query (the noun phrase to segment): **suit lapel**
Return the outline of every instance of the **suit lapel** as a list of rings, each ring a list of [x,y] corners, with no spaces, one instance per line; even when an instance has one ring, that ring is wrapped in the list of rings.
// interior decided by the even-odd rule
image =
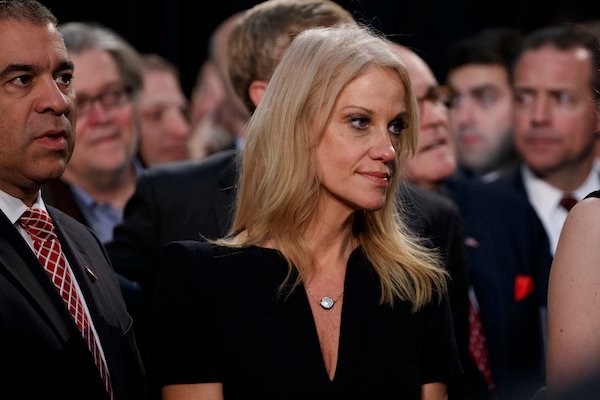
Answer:
[[[35,256],[20,234],[1,211],[0,214],[0,268],[4,268],[9,275],[15,280],[16,286],[30,302],[34,303],[60,337],[67,343],[76,328],[62,300],[56,291],[51,281]]]
[[[93,263],[86,251],[78,244],[86,242],[84,238],[80,238],[74,237],[75,233],[71,232],[66,232],[59,218],[50,210],[49,211],[53,221],[60,221],[54,224],[57,235],[61,243],[61,247],[68,261],[72,271],[82,292],[88,308],[93,319],[97,320],[99,306],[102,302],[100,298],[102,291],[96,285],[97,277]],[[92,272],[86,272],[87,268]]]
[[[527,198],[527,191],[525,185],[521,168],[517,168],[514,172],[513,179],[512,179],[514,187],[515,187],[518,192],[526,196]]]
[[[88,234],[85,227],[80,228],[78,223],[49,207],[48,211],[54,221],[58,222],[55,226],[61,245],[85,299],[86,304],[90,314],[108,366],[109,370],[116,373],[112,380],[114,390],[124,383],[121,376],[123,365],[120,365],[122,357],[127,356],[138,364],[139,371],[143,374],[143,366],[136,346],[133,334],[129,329],[133,324],[121,297],[116,275],[112,269],[100,243]],[[130,383],[126,385],[134,385],[139,382]],[[87,272],[88,267],[93,273]],[[128,353],[124,354],[125,349]]]
[[[86,250],[83,244],[89,242],[89,238],[79,237],[76,231],[68,228],[68,223],[49,208],[50,215],[55,223],[55,229],[63,251],[82,293],[104,353],[106,361],[110,369],[111,362],[114,358],[114,332],[111,332],[109,325],[114,324],[116,329],[120,329],[126,322],[119,322],[117,314],[111,315],[105,314],[101,311],[107,312],[107,304],[111,301],[110,297],[105,291],[105,284],[110,285],[105,281],[106,276],[101,274],[94,266],[94,262],[104,262],[104,260],[93,260],[91,255]],[[86,272],[86,268],[90,269],[93,273]]]

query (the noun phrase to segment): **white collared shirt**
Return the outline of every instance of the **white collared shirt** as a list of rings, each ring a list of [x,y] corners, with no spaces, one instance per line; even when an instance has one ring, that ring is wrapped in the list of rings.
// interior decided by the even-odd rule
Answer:
[[[559,203],[563,196],[563,191],[549,184],[543,180],[535,176],[531,170],[522,163],[521,171],[526,192],[529,200],[545,228],[550,244],[552,255],[555,253],[562,228],[568,213]],[[584,198],[589,193],[600,188],[600,177],[596,168],[592,168],[584,183],[572,193],[575,199],[580,200]]]

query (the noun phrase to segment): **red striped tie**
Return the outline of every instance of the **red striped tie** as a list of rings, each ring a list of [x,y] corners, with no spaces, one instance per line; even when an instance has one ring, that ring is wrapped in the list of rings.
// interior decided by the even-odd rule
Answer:
[[[469,352],[483,379],[489,391],[494,399],[496,398],[495,387],[488,357],[487,345],[482,326],[479,311],[474,299],[470,295],[469,310]]]
[[[113,398],[111,385],[107,365],[100,351],[94,332],[91,328],[88,315],[86,311],[73,283],[72,271],[68,267],[49,215],[45,211],[38,209],[27,209],[19,220],[20,225],[26,230],[32,239],[36,255],[50,277],[65,302],[94,358],[95,362],[110,398]]]

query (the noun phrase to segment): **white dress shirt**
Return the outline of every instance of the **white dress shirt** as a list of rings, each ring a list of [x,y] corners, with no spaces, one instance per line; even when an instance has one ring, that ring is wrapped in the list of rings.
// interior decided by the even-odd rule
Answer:
[[[563,198],[564,192],[541,179],[535,176],[531,170],[526,166],[522,165],[521,170],[523,181],[528,198],[545,228],[550,244],[552,255],[555,253],[561,231],[567,215],[567,210],[560,206],[560,200]],[[600,188],[600,176],[596,168],[592,168],[584,183],[572,193],[573,197],[579,201],[591,192]]]

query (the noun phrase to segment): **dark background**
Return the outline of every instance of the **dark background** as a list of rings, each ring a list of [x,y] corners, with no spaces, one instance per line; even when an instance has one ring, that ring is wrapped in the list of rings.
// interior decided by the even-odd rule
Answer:
[[[445,48],[454,40],[472,34],[485,27],[496,26],[511,26],[525,32],[547,24],[566,21],[579,22],[600,18],[600,6],[594,1],[571,0],[566,2],[546,0],[456,0],[452,1],[398,0],[335,0],[354,14],[356,19],[368,23],[388,35],[395,35],[399,42],[417,50],[430,65],[442,83],[445,76]],[[51,9],[61,22],[76,21],[94,21],[102,23],[118,32],[141,52],[153,52],[161,54],[178,66],[181,70],[183,90],[189,95],[193,86],[199,66],[206,56],[208,38],[215,27],[230,14],[250,7],[260,2],[256,0],[158,0],[151,1],[136,0],[40,0]]]

